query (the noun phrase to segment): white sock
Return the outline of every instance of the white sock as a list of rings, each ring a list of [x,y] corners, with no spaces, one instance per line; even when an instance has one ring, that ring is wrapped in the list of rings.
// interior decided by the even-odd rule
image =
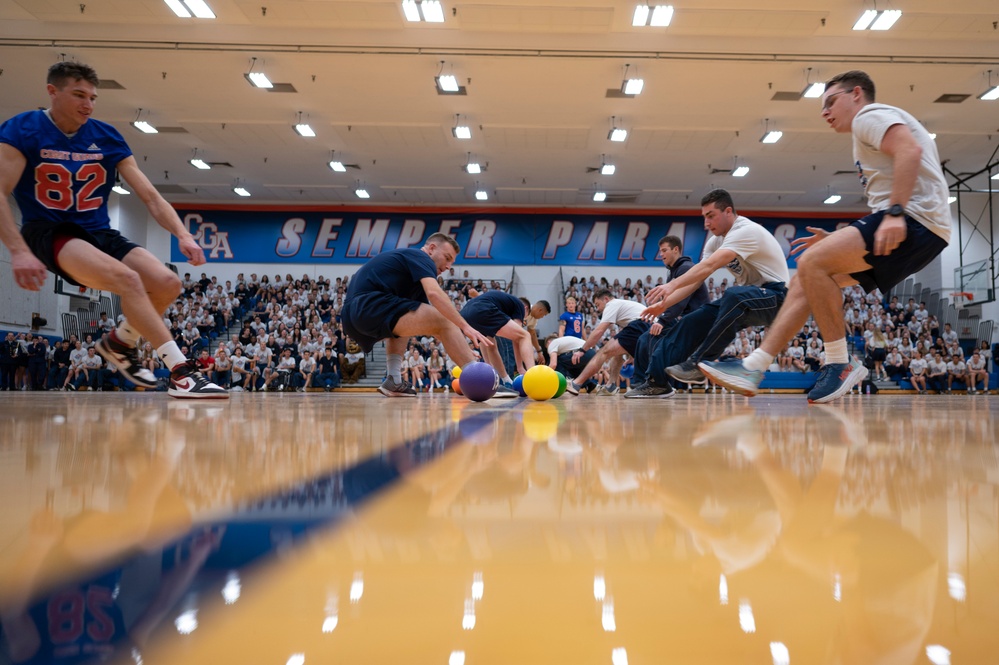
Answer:
[[[826,355],[826,364],[844,364],[850,362],[845,337],[837,340],[826,342],[824,347]]]
[[[114,330],[117,340],[121,343],[130,346],[134,346],[137,342],[140,336],[139,332],[130,326],[127,320],[126,320]]]
[[[187,359],[180,350],[175,341],[172,340],[157,348],[157,353],[167,367],[172,370],[178,365],[187,362]]]
[[[504,373],[501,378],[501,383],[505,385],[507,384],[511,384],[512,380],[508,374]]]
[[[394,380],[397,384],[402,382],[401,371],[403,360],[403,356],[400,354],[387,354],[387,370],[388,376]]]
[[[743,360],[743,365],[747,370],[756,371],[766,371],[769,366],[773,362],[774,356],[766,352],[761,349],[757,349]]]

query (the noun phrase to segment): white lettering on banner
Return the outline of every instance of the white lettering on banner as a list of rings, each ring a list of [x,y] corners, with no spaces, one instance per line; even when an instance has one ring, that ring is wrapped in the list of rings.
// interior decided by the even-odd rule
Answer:
[[[461,220],[442,220],[440,225],[439,232],[452,236],[454,236],[454,231],[461,226]]]
[[[599,221],[594,223],[579,255],[579,260],[605,260],[607,252],[609,222],[605,221]]]
[[[426,230],[426,224],[423,220],[415,219],[409,219],[404,222],[396,247],[397,249],[408,248],[420,243]]]
[[[390,220],[386,219],[377,219],[373,224],[371,219],[358,219],[348,246],[346,257],[351,258],[370,258],[381,252],[385,242]]]
[[[333,257],[334,251],[329,245],[330,242],[335,241],[338,237],[339,231],[334,229],[341,226],[342,222],[342,218],[324,218],[311,253],[312,257]]]
[[[286,258],[293,257],[298,254],[302,243],[301,236],[306,227],[306,221],[301,218],[292,218],[285,221],[282,226],[281,237],[276,244],[275,253],[279,256]]]
[[[792,224],[782,224],[777,226],[773,233],[779,244],[785,257],[789,256],[791,248],[791,242],[794,238],[796,234],[796,227]]]
[[[568,245],[571,240],[574,228],[574,222],[557,220],[552,223],[542,257],[545,260],[550,260],[555,258],[559,248]]]
[[[468,245],[464,254],[465,258],[474,259],[487,259],[491,258],[491,253],[493,238],[496,232],[496,222],[489,220],[477,220],[474,225]]]
[[[646,241],[649,233],[649,224],[642,222],[630,222],[626,230],[625,237],[618,258],[620,260],[643,260]]]
[[[185,215],[183,222],[197,244],[204,250],[208,250],[208,258],[222,258],[230,259],[234,257],[228,237],[229,231],[219,232],[216,224],[211,222],[204,222],[200,214],[191,214]]]

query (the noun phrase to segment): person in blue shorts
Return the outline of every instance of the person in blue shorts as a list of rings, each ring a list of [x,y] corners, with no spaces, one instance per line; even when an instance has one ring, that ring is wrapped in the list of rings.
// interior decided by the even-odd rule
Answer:
[[[111,228],[107,202],[118,173],[142,201],[158,224],[177,238],[180,250],[193,266],[205,263],[204,253],[173,209],[139,169],[128,145],[115,127],[92,118],[100,80],[93,69],[81,63],[63,62],[51,66],[46,79],[51,108],[20,113],[0,125],[0,224],[0,239],[10,252],[14,281],[22,288],[38,292],[50,270],[69,283],[119,294],[126,319],[97,344],[98,352],[136,386],[157,388],[157,378],[139,363],[136,345],[140,335],[150,341],[171,372],[168,394],[180,398],[227,398],[228,393],[203,377],[194,363],[186,358],[171,337],[161,316],[182,290],[181,279],[152,254]],[[7,197],[12,192],[22,216],[20,233]]]
[[[404,248],[383,252],[364,264],[350,281],[341,315],[343,329],[367,354],[379,340],[386,340],[388,376],[378,389],[386,396],[417,396],[415,388],[402,380],[401,371],[407,341],[410,336],[432,335],[442,342],[449,357],[461,368],[477,359],[465,340],[466,335],[477,348],[488,348],[494,344],[464,320],[438,282],[437,277],[452,266],[461,247],[454,238],[442,233],[435,233],[429,237],[421,249]]]
[[[807,400],[824,404],[845,395],[868,375],[867,369],[847,352],[841,288],[859,283],[868,293],[877,288],[884,294],[904,279],[922,269],[943,251],[950,239],[952,220],[946,183],[935,142],[917,118],[899,108],[876,102],[874,81],[863,71],[848,71],[827,81],[820,115],[835,132],[852,135],[854,157],[872,214],[832,233],[816,228],[808,228],[814,235],[793,241],[793,253],[803,252],[784,305],[759,348],[742,361],[701,362],[700,369],[714,381],[750,397],[757,392],[767,366],[813,314],[823,339],[826,358]]]
[[[501,337],[512,340],[516,369],[520,373],[524,373],[535,365],[535,357],[531,334],[524,326],[528,314],[538,319],[550,313],[550,305],[545,300],[540,300],[532,307],[529,301],[498,290],[491,290],[481,294],[472,288],[469,293],[472,297],[461,310],[462,317],[474,328],[489,338]],[[482,355],[496,370],[501,380],[501,385],[497,391],[496,397],[515,397],[520,394],[511,388],[512,382],[496,347],[483,348]]]

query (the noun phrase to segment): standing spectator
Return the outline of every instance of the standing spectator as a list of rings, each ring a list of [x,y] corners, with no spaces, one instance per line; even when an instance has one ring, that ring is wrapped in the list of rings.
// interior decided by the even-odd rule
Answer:
[[[565,301],[566,311],[559,318],[559,329],[557,337],[562,337],[566,336],[582,338],[583,332],[583,318],[582,314],[576,311],[577,305],[577,301],[575,297],[569,296]]]
[[[28,348],[27,356],[28,360],[28,379],[31,390],[37,391],[44,390],[47,372],[47,364],[49,349],[49,343],[46,337],[39,335]]]

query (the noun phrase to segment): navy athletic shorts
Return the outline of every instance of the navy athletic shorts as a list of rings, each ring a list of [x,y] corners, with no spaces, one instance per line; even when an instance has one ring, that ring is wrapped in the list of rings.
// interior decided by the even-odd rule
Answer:
[[[868,294],[877,287],[885,295],[890,289],[927,265],[947,247],[947,242],[911,217],[905,216],[907,231],[905,240],[887,256],[878,256],[874,254],[874,235],[884,216],[885,211],[872,214],[850,224],[858,229],[863,237],[867,251],[865,261],[873,267],[866,271],[850,274]]]
[[[398,337],[393,332],[394,327],[403,316],[418,309],[423,303],[382,292],[359,293],[346,301],[341,311],[341,318],[344,331],[359,344],[365,353],[370,352],[376,342],[385,339]]]
[[[54,252],[54,246],[57,238],[68,236],[84,240],[106,254],[119,261],[123,260],[128,253],[139,246],[120,234],[117,230],[109,229],[89,232],[78,225],[70,222],[53,222],[45,220],[35,220],[22,224],[21,234],[32,253],[53,273],[58,275],[72,285],[83,286],[59,268]]]
[[[637,343],[642,334],[651,329],[651,324],[641,319],[635,319],[622,329],[618,333],[615,338],[626,352],[634,358]]]
[[[460,311],[462,317],[468,322],[471,327],[488,337],[495,337],[498,331],[512,319],[492,302],[486,300],[470,299]]]

